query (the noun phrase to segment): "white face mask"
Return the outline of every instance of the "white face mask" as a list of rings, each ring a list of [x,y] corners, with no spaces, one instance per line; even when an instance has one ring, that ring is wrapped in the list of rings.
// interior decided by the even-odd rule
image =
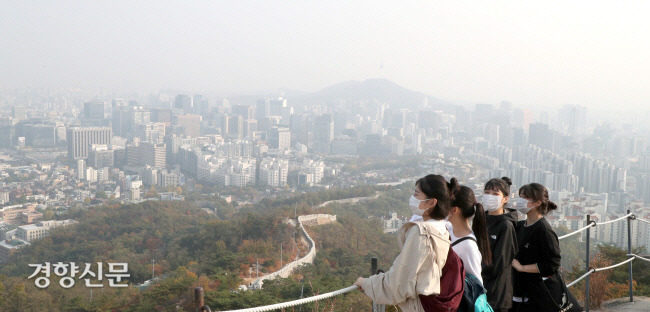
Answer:
[[[422,216],[423,215],[425,210],[423,210],[419,209],[420,203],[426,201],[431,200],[429,199],[421,200],[417,199],[414,195],[412,195],[409,200],[409,205],[411,210],[413,214],[420,216]]]
[[[516,209],[520,212],[524,214],[525,214],[531,210],[533,208],[529,208],[528,206],[529,200],[520,197],[520,198],[517,199],[516,205]]]
[[[499,196],[487,194],[483,194],[481,202],[485,209],[489,211],[494,211],[498,209],[501,205],[502,200],[502,196]]]

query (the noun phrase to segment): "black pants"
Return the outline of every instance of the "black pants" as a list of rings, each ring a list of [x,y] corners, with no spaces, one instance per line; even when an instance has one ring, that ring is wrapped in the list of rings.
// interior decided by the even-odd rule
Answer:
[[[533,305],[529,304],[529,302],[514,302],[513,300],[513,304],[509,312],[534,312],[539,310]]]

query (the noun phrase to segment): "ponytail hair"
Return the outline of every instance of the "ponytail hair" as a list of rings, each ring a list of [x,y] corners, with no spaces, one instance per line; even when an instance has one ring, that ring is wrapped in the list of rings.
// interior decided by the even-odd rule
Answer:
[[[486,182],[484,189],[485,191],[489,190],[500,191],[503,195],[503,197],[509,197],[510,191],[510,187],[512,183],[511,179],[507,177],[503,177],[501,178],[493,178]]]
[[[472,189],[466,186],[460,186],[456,188],[451,205],[460,209],[463,218],[468,219],[473,217],[472,230],[477,239],[477,244],[482,256],[483,263],[487,265],[491,264],[492,254],[489,245],[485,213],[482,205],[476,201],[475,195]]]
[[[538,183],[533,183],[522,186],[519,190],[519,195],[522,195],[528,199],[534,201],[540,201],[541,203],[539,207],[537,208],[542,215],[546,215],[548,212],[558,209],[557,205],[553,202],[549,200],[548,190],[542,185]]]
[[[458,183],[454,177],[449,184],[444,177],[440,175],[430,174],[416,181],[415,185],[420,187],[420,190],[425,194],[427,198],[435,198],[437,201],[437,205],[430,210],[429,215],[432,219],[441,220],[445,218],[449,213],[451,206],[451,186],[455,185],[457,187]]]

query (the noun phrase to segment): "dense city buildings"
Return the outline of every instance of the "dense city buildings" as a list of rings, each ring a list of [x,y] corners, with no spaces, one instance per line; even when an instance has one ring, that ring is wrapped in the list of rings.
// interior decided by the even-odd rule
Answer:
[[[0,120],[0,188],[1,213],[5,224],[21,226],[50,220],[38,206],[66,209],[71,205],[89,205],[107,200],[126,202],[183,199],[178,190],[203,185],[221,189],[250,187],[266,194],[369,184],[395,184],[429,171],[454,176],[480,193],[482,185],[488,178],[506,176],[513,180],[513,188],[532,182],[543,183],[561,207],[549,220],[553,225],[576,229],[585,225],[584,214],[590,214],[594,219],[605,220],[623,215],[628,209],[648,215],[650,204],[650,147],[647,136],[639,135],[630,127],[618,129],[588,122],[586,107],[565,104],[556,112],[534,112],[509,102],[468,106],[434,104],[426,97],[417,105],[351,99],[328,102],[295,102],[289,97],[264,97],[251,102],[187,94],[167,94],[149,98],[93,97],[78,99],[78,105],[57,105],[66,109],[46,114],[38,106],[5,104]],[[624,244],[623,229],[607,225],[591,232],[596,241]],[[636,246],[650,246],[649,228],[642,223],[633,228]],[[379,163],[386,160],[405,161],[394,167],[368,166],[359,171],[356,162],[368,160]],[[393,231],[405,218],[394,214],[384,221],[387,231]],[[31,206],[20,203],[29,201],[37,202]],[[25,243],[30,241],[22,229]]]

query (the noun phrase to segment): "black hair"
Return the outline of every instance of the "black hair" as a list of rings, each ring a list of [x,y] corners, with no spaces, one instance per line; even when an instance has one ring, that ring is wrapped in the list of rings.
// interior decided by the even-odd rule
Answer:
[[[519,196],[523,195],[528,199],[534,201],[540,201],[541,205],[537,209],[542,215],[546,215],[550,211],[557,210],[557,205],[553,202],[549,200],[548,190],[542,185],[538,183],[532,183],[522,186],[519,190]]]
[[[510,187],[512,183],[511,179],[507,177],[506,177],[499,178],[493,178],[486,182],[485,187],[484,185],[484,190],[494,190],[499,191],[503,194],[504,198],[508,197],[510,193]]]
[[[472,229],[477,239],[477,244],[482,256],[483,263],[488,265],[491,264],[492,255],[489,244],[485,213],[482,204],[477,203],[475,195],[472,189],[466,186],[460,186],[454,194],[451,205],[460,209],[462,217],[469,220],[473,215]]]
[[[456,179],[452,178],[449,183],[446,180],[443,176],[430,174],[416,181],[415,185],[420,187],[420,190],[425,194],[427,198],[434,198],[438,201],[436,205],[429,213],[430,217],[437,220],[442,220],[447,216],[450,210],[453,190],[458,187],[458,183]]]

